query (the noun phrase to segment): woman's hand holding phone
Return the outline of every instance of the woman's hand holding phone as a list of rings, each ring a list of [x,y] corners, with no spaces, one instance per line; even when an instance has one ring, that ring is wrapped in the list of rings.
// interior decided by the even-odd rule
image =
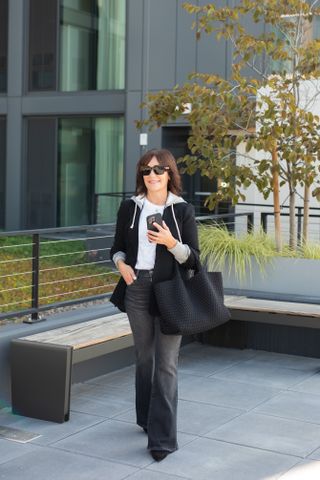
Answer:
[[[148,220],[149,216],[147,219],[148,227],[147,234],[148,240],[153,243],[165,245],[168,249],[172,248],[177,244],[177,240],[173,237],[168,227],[162,219],[161,224],[156,221],[152,222],[154,229],[150,229]]]

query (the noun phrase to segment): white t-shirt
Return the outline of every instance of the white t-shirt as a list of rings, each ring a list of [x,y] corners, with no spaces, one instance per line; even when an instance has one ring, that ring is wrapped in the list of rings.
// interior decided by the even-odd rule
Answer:
[[[147,235],[147,224],[146,220],[147,216],[157,213],[163,214],[164,209],[165,205],[157,205],[152,203],[146,198],[145,198],[139,221],[138,238],[138,248],[137,261],[135,267],[136,269],[145,270],[149,270],[154,268],[156,252],[156,244],[149,242]]]

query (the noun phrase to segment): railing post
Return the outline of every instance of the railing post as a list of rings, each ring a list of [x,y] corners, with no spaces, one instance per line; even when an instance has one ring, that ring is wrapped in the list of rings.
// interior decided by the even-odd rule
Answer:
[[[261,226],[264,232],[267,233],[267,212],[261,212],[261,218],[260,216],[261,220]]]
[[[297,207],[298,213],[297,231],[297,245],[300,246],[301,246],[302,238],[302,207]]]
[[[39,315],[39,273],[40,241],[40,234],[33,234],[32,239],[33,239],[32,248],[32,309],[34,310],[31,315],[27,320],[24,320],[24,323],[35,323],[46,320]]]
[[[253,232],[254,228],[254,213],[248,213],[247,218],[247,232],[249,233]]]

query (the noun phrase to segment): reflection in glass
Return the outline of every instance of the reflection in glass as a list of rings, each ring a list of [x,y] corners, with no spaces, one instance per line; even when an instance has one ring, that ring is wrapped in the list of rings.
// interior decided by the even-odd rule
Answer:
[[[6,92],[7,88],[7,38],[8,32],[7,28],[8,24],[8,0],[0,0],[0,92]]]
[[[94,125],[95,137],[95,193],[99,194],[117,192],[123,192],[123,169],[124,147],[124,123],[123,118],[97,118]],[[101,195],[98,195],[97,211],[96,213],[98,223],[106,223],[115,221],[116,213],[120,203],[121,198]]]
[[[61,0],[60,5],[60,90],[65,91],[124,89],[125,57],[125,0]]]
[[[94,216],[94,193],[103,193],[123,190],[123,118],[113,118],[65,118],[59,120],[58,171],[58,226],[83,225],[92,223]],[[103,196],[99,206],[98,219],[100,223],[114,221],[119,201]]]
[[[92,190],[91,180],[92,142],[91,119],[85,118],[81,119],[60,119],[59,124],[59,135],[58,158],[59,165],[58,178],[58,206],[59,226],[80,225],[84,225],[89,223],[90,213],[90,202]]]
[[[30,0],[29,21],[29,76],[28,85],[29,91],[40,91],[57,90],[56,80],[57,75],[56,68],[57,19],[58,13],[58,2],[55,0]]]

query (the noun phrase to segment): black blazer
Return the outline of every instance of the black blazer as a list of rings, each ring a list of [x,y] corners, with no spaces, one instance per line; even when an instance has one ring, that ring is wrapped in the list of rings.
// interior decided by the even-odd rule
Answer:
[[[138,229],[141,210],[137,207],[135,216],[135,203],[133,199],[125,200],[120,205],[117,218],[116,231],[113,245],[110,251],[110,259],[116,253],[122,250],[126,255],[126,263],[135,268],[137,259],[138,245]],[[182,242],[190,247],[191,252],[186,262],[180,266],[187,270],[195,268],[199,252],[198,237],[193,205],[184,202],[166,206],[163,213],[163,218],[175,238],[179,240],[179,237],[172,212],[173,207],[176,220],[180,231]],[[156,245],[156,256],[153,275],[153,283],[171,279],[173,274],[175,258],[167,249],[164,245]],[[125,306],[124,301],[126,289],[126,284],[123,278],[121,277],[110,299],[111,302],[122,311],[125,312]],[[153,291],[150,298],[149,312],[154,315],[158,314],[158,309]]]

